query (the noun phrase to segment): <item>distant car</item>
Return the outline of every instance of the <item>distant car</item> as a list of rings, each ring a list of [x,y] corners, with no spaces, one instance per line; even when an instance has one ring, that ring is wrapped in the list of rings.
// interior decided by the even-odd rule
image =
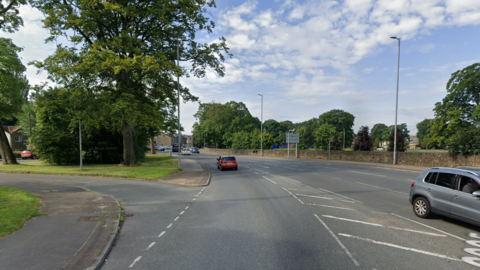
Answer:
[[[220,156],[217,160],[217,168],[221,171],[224,169],[231,169],[238,170],[238,167],[236,159],[234,156]]]
[[[199,149],[197,147],[194,147],[190,148],[191,153],[199,153]]]
[[[181,154],[184,155],[191,155],[191,153],[189,149],[182,149]]]
[[[165,151],[165,147],[161,146],[155,146],[155,149],[158,151]]]
[[[26,150],[21,153],[21,158],[24,160],[28,158],[35,159],[37,159],[38,158],[36,153],[32,150]]]

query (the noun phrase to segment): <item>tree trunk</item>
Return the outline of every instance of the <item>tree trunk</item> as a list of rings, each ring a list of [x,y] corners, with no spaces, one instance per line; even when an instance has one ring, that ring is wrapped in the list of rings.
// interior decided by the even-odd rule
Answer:
[[[137,163],[134,150],[133,137],[132,131],[129,125],[123,116],[122,134],[123,136],[123,163],[125,166],[129,166],[134,165]]]
[[[15,156],[10,146],[2,125],[0,123],[0,154],[2,157],[2,163],[5,164],[19,164],[16,160]]]
[[[156,151],[154,143],[154,138],[152,138],[154,137],[150,138],[150,142],[151,154],[154,155],[156,154]]]

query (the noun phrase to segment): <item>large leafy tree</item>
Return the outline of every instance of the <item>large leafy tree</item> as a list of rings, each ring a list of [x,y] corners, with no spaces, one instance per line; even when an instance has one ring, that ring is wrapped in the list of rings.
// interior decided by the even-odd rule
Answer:
[[[336,109],[326,112],[319,116],[318,120],[319,126],[326,123],[332,125],[336,128],[337,132],[342,133],[345,129],[345,144],[347,148],[352,144],[353,138],[354,133],[353,128],[355,117],[351,114],[345,111]]]
[[[433,123],[434,119],[424,119],[424,120],[420,122],[416,125],[417,129],[417,136],[421,148],[429,148],[433,146],[430,144],[431,130]]]
[[[21,26],[23,26],[23,21],[19,14],[19,8],[22,4],[26,4],[28,0],[0,0],[0,29],[4,31],[12,33],[16,30]]]
[[[11,118],[13,114],[20,112],[27,95],[29,87],[25,76],[23,74],[25,69],[17,54],[22,50],[12,43],[11,39],[0,38],[0,66],[0,118]],[[2,157],[2,163],[7,164],[18,164],[6,137],[3,127],[0,124],[0,154]]]
[[[315,130],[315,144],[314,142],[315,149],[320,150],[328,150],[331,140],[335,137],[333,136],[338,135],[335,126],[332,125],[327,123],[324,123]]]
[[[406,122],[401,124],[397,124],[397,126],[399,129],[401,133],[404,140],[410,140],[410,134],[409,136],[410,131],[408,130]],[[393,129],[394,131],[395,125],[392,125],[388,127],[388,130],[390,134]]]
[[[40,0],[32,0],[34,6],[40,9],[46,16],[44,23],[52,36],[47,40],[52,41],[61,36],[66,36],[76,45],[70,48],[59,46],[55,54],[46,61],[36,63],[37,67],[47,69],[55,83],[67,85],[73,90],[72,83],[88,78],[90,83],[88,90],[106,104],[101,108],[108,108],[110,115],[115,116],[111,122],[121,132],[123,139],[123,161],[125,165],[131,165],[136,163],[132,128],[160,129],[164,118],[160,106],[174,106],[179,103],[175,94],[178,87],[184,100],[196,100],[186,88],[176,85],[175,76],[205,76],[207,68],[220,76],[224,75],[224,55],[229,53],[223,36],[218,42],[199,43],[197,35],[199,31],[211,34],[215,24],[206,16],[208,8],[216,6],[213,1],[201,0],[160,1],[154,0],[139,1],[129,0],[113,0],[109,1],[97,0],[66,0],[62,1]],[[190,69],[177,67],[177,44],[181,61],[189,61]]]
[[[270,120],[265,121],[263,125],[263,128],[268,131],[273,138],[277,138],[279,135],[283,135],[284,138],[287,131],[284,126],[283,126],[277,121],[273,119],[268,119]]]
[[[401,131],[401,127],[397,125],[397,129],[396,146],[396,151],[399,152],[404,152],[406,149],[405,144],[405,140]],[[389,137],[389,144],[388,151],[392,152],[393,150],[394,152],[394,145],[395,137],[394,130],[393,128]]]
[[[388,141],[388,138],[391,131],[391,129],[384,124],[382,123],[378,123],[374,125],[371,131],[371,135],[372,139],[376,142],[376,141],[381,142]]]

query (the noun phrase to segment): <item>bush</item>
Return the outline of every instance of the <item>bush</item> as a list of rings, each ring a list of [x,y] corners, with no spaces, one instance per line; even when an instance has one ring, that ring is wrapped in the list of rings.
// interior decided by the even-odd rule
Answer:
[[[402,135],[402,133],[400,128],[401,127],[397,125],[397,142],[396,151],[399,152],[405,152],[405,141]],[[389,137],[388,151],[391,152],[395,151],[394,150],[394,138],[395,140],[394,127]]]
[[[373,141],[369,133],[369,129],[368,126],[362,126],[357,134],[357,136],[354,142],[353,150],[356,151],[371,151],[373,148]]]

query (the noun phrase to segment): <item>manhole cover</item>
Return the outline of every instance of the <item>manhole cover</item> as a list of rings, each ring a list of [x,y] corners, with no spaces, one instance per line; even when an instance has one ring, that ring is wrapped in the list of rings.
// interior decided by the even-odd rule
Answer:
[[[101,216],[82,216],[84,217],[80,217],[78,221],[99,221],[101,218]]]

